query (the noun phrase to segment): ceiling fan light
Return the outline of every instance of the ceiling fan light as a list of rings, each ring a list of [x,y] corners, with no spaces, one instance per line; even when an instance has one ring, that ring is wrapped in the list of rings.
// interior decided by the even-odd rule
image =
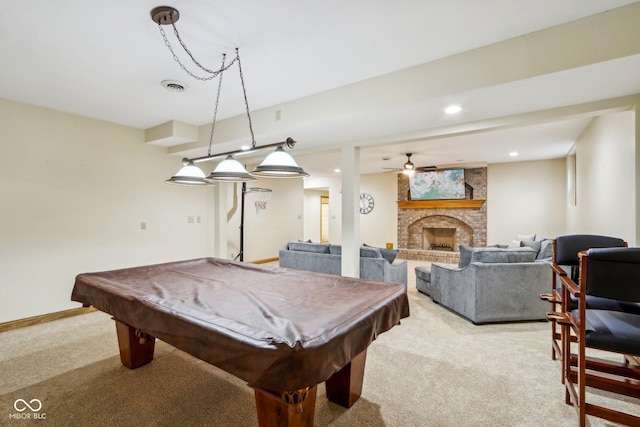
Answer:
[[[256,178],[250,175],[242,165],[241,163],[234,159],[232,155],[228,155],[226,159],[219,163],[215,169],[205,179],[209,181],[243,182],[256,181]]]
[[[411,160],[412,153],[406,153],[407,159],[407,160],[403,166],[403,171],[402,169],[403,174],[410,176],[413,176],[415,171],[415,167]]]
[[[408,176],[413,176],[415,173],[415,169],[404,169],[402,173]]]
[[[214,186],[214,184],[205,180],[205,173],[191,162],[180,169],[177,174],[166,180],[165,182],[171,184],[189,186]]]
[[[309,176],[302,168],[298,166],[294,159],[280,146],[266,157],[261,164],[254,169],[251,173],[252,175],[276,178],[293,178]]]

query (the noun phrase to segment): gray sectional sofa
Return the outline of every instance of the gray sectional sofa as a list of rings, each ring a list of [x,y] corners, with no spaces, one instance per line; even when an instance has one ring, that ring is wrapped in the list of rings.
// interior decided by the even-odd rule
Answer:
[[[279,250],[279,266],[282,267],[337,275],[341,275],[341,245],[300,242],[289,242],[286,249]],[[407,260],[395,260],[398,251],[390,250],[363,245],[360,249],[360,278],[371,280],[398,283],[407,286]]]
[[[475,323],[535,320],[544,320],[549,307],[547,302],[540,300],[539,295],[548,292],[551,281],[550,258],[538,248],[525,247],[513,248],[486,247],[461,250],[461,261],[459,265],[452,265],[435,263],[431,265],[431,277],[430,295],[434,301],[465,317]]]

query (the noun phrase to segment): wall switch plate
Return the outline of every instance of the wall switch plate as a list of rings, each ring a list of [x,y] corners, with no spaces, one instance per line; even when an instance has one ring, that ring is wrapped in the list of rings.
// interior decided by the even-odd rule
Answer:
[[[147,227],[146,222],[141,222],[140,225],[140,229],[142,230],[146,230]]]

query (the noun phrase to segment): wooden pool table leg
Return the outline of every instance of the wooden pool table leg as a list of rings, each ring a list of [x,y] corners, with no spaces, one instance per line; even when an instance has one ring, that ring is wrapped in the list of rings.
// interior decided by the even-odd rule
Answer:
[[[313,427],[314,423],[315,408],[317,385],[306,389],[287,392],[278,393],[254,387],[259,427]]]
[[[114,319],[116,324],[116,328],[120,353],[121,363],[129,369],[134,369],[144,365],[152,361],[154,352],[155,342],[155,338],[144,334],[136,333],[136,329],[126,324]]]
[[[349,408],[358,400],[361,394],[362,390],[363,381],[366,358],[366,350],[357,355],[352,361],[330,377],[325,383],[326,387],[326,393],[328,400],[344,407]]]

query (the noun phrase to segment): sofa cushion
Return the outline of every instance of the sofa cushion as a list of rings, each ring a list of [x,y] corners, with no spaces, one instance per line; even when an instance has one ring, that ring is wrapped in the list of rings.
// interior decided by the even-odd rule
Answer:
[[[393,263],[399,252],[398,250],[389,249],[383,248],[377,248],[380,252],[381,256],[385,259],[391,264]],[[363,244],[363,246],[368,247],[372,247],[374,246],[366,245],[368,244]]]
[[[360,257],[365,258],[381,258],[382,256],[380,251],[378,248],[370,247],[364,247],[364,246],[360,248]]]
[[[419,266],[415,267],[415,271],[416,277],[420,278],[428,282],[432,281],[431,280],[431,265],[426,265],[428,266]]]
[[[492,263],[512,263],[531,262],[535,261],[537,253],[534,249],[526,247],[521,247],[519,248],[510,248],[506,249],[494,248],[487,248],[487,250],[473,252],[471,258],[471,263],[477,262]]]
[[[483,247],[472,247],[464,245],[459,245],[459,249],[460,257],[458,267],[462,268],[468,265],[471,261],[472,253],[489,249],[493,249],[501,247],[499,245],[494,245]]]
[[[292,251],[297,251],[319,253],[329,253],[329,245],[327,244],[314,243],[298,242],[288,242],[288,249]]]
[[[329,247],[329,254],[336,255],[341,255],[341,247],[340,245],[336,245],[330,244]]]
[[[473,248],[469,246],[463,245],[459,245],[459,251],[460,255],[459,262],[458,266],[461,268],[466,266],[470,263],[472,250]]]
[[[373,247],[365,245],[360,248],[360,257],[373,258],[378,258],[382,257],[382,249]],[[336,255],[342,255],[341,245],[329,245],[329,254]]]

